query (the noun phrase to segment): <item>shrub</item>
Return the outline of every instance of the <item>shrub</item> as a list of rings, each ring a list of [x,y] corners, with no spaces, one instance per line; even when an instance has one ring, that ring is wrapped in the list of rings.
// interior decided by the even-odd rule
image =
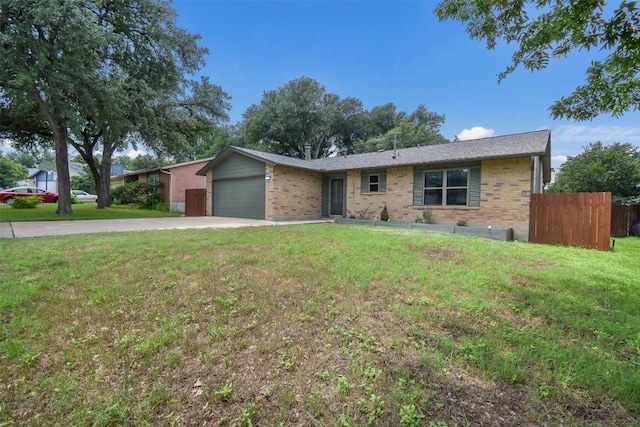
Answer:
[[[358,214],[358,219],[359,219],[363,220],[367,218],[368,208],[366,208],[362,211],[359,211]]]
[[[29,209],[34,208],[42,202],[42,198],[35,196],[29,196],[25,197],[17,197],[13,199],[11,206],[16,209]]]
[[[162,202],[160,192],[160,183],[145,181],[136,181],[114,188],[111,192],[111,196],[114,201],[118,201],[122,204],[137,204],[140,208],[151,209],[154,205],[154,204]]]
[[[415,221],[417,223],[422,223],[429,224],[433,223],[431,210],[427,209],[422,212],[422,216],[418,216]]]
[[[385,205],[381,213],[381,220],[383,221],[387,221],[389,220],[389,216],[386,204]]]
[[[82,204],[82,202],[78,199],[76,195],[71,195],[71,204]]]

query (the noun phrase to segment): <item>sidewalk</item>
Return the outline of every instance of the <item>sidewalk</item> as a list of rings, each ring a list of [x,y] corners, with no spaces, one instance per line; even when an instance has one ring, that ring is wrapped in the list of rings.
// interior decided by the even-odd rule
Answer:
[[[232,228],[252,226],[304,224],[333,222],[333,219],[290,221],[272,221],[248,219],[205,216],[206,217],[182,217],[126,219],[98,220],[50,221],[0,223],[0,238],[19,238],[64,235],[109,232],[120,232],[146,230],[179,229],[212,228]]]

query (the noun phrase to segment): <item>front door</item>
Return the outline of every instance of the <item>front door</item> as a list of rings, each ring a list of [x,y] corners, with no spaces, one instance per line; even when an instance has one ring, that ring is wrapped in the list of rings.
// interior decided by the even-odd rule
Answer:
[[[342,216],[344,212],[343,184],[343,179],[331,179],[330,188],[330,215],[337,215]]]

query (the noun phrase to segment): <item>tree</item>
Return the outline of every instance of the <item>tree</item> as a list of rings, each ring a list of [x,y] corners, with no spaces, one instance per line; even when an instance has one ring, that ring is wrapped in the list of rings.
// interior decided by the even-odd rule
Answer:
[[[196,154],[196,159],[201,159],[215,157],[232,145],[242,147],[247,146],[240,130],[241,126],[237,123],[236,125],[224,126],[218,128],[208,135],[205,136],[203,142],[199,145],[199,150]]]
[[[243,115],[242,131],[247,144],[266,151],[298,158],[305,158],[305,144],[311,144],[311,158],[323,158],[347,148],[345,144],[349,145],[354,137],[352,128],[346,122],[358,114],[358,102],[352,99],[341,100],[337,95],[328,93],[323,85],[310,78],[303,77],[288,82],[285,86],[264,93],[260,105],[251,105]]]
[[[0,131],[19,141],[25,138],[34,138],[50,144],[51,140],[55,149],[59,198],[56,213],[61,214],[71,214],[70,177],[68,167],[68,128],[76,118],[76,104],[86,99],[95,83],[97,65],[96,58],[101,43],[94,34],[91,15],[93,11],[86,7],[79,7],[77,2],[40,2],[32,0],[2,1],[0,12],[0,114],[3,118]]]
[[[78,2],[40,2],[32,0],[14,0],[3,3],[0,18],[0,108],[7,121],[0,126],[0,131],[24,143],[43,144],[54,141],[59,181],[58,213],[71,213],[67,159],[67,144],[72,145],[85,160],[95,180],[99,199],[98,208],[109,204],[108,190],[112,155],[132,143],[141,141],[157,152],[169,153],[180,146],[195,140],[204,132],[212,129],[215,121],[226,117],[228,95],[205,79],[195,83],[187,78],[201,67],[206,50],[197,45],[198,38],[175,25],[175,12],[165,0],[120,0],[108,2],[89,0]],[[181,139],[174,139],[175,134],[188,135]]]
[[[595,50],[608,52],[603,61],[594,60],[586,71],[586,84],[577,87],[573,93],[555,102],[550,108],[552,117],[573,119],[581,121],[593,119],[600,114],[607,113],[617,117],[630,110],[636,111],[640,109],[640,44],[638,40],[640,29],[640,10],[637,2],[624,0],[609,6],[605,0],[581,1],[521,0],[502,1],[494,0],[443,0],[434,10],[440,20],[453,19],[467,24],[467,31],[472,38],[486,40],[487,49],[494,49],[498,39],[517,44],[518,48],[512,57],[512,63],[499,76],[499,82],[520,66],[532,71],[546,68],[551,58],[565,57],[573,50]]]
[[[6,153],[6,157],[17,163],[21,165],[25,168],[35,168],[39,162],[37,158],[27,153],[16,151]],[[54,159],[49,159],[52,160]]]
[[[611,192],[614,199],[621,200],[640,196],[640,153],[639,148],[627,143],[625,144],[617,143],[607,147],[602,145],[600,141],[587,146],[581,154],[570,159],[562,165],[556,177],[556,181],[549,188],[549,192]]]
[[[210,83],[208,78],[203,77],[200,82],[190,81],[186,83],[187,90],[171,97],[167,97],[154,105],[151,116],[145,119],[145,125],[140,128],[139,134],[145,145],[153,150],[158,157],[172,157],[174,162],[178,163],[195,160],[202,149],[206,138],[217,130],[220,125],[229,119],[226,112],[231,108],[229,95],[224,92],[221,87]]]
[[[8,188],[13,187],[17,185],[18,181],[22,180],[27,179],[27,173],[22,165],[14,161],[8,156],[4,156],[2,152],[0,152],[0,188]]]
[[[163,159],[146,154],[144,155],[140,155],[132,159],[129,164],[129,168],[135,171],[153,169],[161,167],[168,163]]]
[[[371,136],[367,139],[358,142],[357,152],[370,152],[382,150],[389,150],[395,148],[406,148],[419,146],[440,144],[448,142],[439,132],[440,127],[444,122],[445,116],[428,111],[424,105],[419,105],[415,111],[408,115],[404,112],[396,112],[395,104],[388,104],[381,107],[374,107],[368,115],[369,121],[367,134]]]

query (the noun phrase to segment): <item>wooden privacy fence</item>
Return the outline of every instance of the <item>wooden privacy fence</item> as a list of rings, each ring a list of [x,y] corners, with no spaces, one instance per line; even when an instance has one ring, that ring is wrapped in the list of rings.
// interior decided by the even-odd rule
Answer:
[[[185,189],[185,216],[206,216],[206,196],[205,189]]]
[[[612,202],[611,193],[558,193],[536,194],[531,195],[529,241],[538,243],[555,244],[595,249],[606,251],[610,250],[610,241],[612,224],[611,220]]]
[[[624,237],[629,235],[631,225],[635,220],[640,219],[640,205],[612,205],[611,220],[611,237]]]

